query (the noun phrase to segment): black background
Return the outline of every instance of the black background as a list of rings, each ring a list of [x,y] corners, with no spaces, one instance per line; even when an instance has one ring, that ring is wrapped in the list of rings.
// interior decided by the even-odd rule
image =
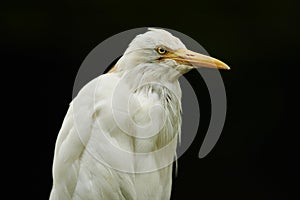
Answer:
[[[139,27],[164,27],[176,30],[188,35],[200,43],[210,54],[222,60],[231,66],[232,71],[221,71],[227,92],[228,108],[226,123],[220,139],[211,153],[203,159],[198,159],[198,152],[207,127],[209,115],[209,101],[204,83],[200,83],[197,87],[198,92],[203,95],[200,105],[205,117],[201,124],[197,138],[187,152],[179,160],[179,171],[173,182],[172,199],[292,199],[297,188],[298,174],[298,149],[296,137],[299,131],[296,127],[298,119],[296,109],[298,103],[293,96],[298,93],[297,84],[297,76],[299,45],[299,6],[293,1],[201,1],[197,2],[187,1],[142,1],[118,3],[114,1],[105,2],[93,0],[72,2],[66,0],[57,2],[24,1],[4,3],[1,7],[2,32],[1,49],[3,69],[12,69],[12,73],[2,74],[12,80],[19,86],[7,91],[16,94],[17,110],[9,121],[15,122],[13,128],[17,128],[19,122],[24,122],[22,130],[13,135],[19,154],[12,154],[19,170],[11,173],[20,177],[12,180],[11,188],[25,189],[21,195],[33,199],[48,199],[52,183],[51,170],[55,141],[72,96],[72,89],[76,74],[83,60],[94,47],[107,38],[122,31]],[[195,82],[192,72],[186,75]],[[14,196],[20,193],[15,190]],[[8,88],[6,83],[2,88]]]

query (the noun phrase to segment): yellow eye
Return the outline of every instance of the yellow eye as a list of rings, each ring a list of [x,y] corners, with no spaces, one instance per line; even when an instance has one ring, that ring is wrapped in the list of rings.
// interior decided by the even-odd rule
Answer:
[[[158,53],[162,55],[166,53],[168,51],[166,49],[162,47],[158,47],[157,50]]]

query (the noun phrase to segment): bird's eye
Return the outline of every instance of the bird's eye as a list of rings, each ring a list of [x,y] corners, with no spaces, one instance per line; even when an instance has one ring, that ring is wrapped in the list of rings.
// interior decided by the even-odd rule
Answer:
[[[168,51],[166,49],[162,47],[158,47],[157,50],[158,53],[162,55],[166,53]]]

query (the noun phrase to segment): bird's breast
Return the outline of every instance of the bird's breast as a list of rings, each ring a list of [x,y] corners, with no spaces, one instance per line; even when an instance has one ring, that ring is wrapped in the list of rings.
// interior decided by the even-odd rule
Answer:
[[[77,122],[83,127],[79,129],[80,135],[85,136],[88,131],[90,133],[87,138],[86,149],[98,160],[120,170],[125,171],[136,172],[151,171],[157,168],[161,168],[171,164],[176,153],[177,140],[181,132],[181,113],[180,88],[173,85],[174,89],[172,87],[161,84],[145,84],[133,89],[119,79],[114,74],[115,80],[110,76],[103,76],[94,84],[87,88],[90,94],[82,93],[85,101],[76,103],[79,110],[85,105],[90,105],[89,109],[84,109],[85,112],[76,114],[82,119],[86,118],[90,120],[90,123],[81,123],[81,120]],[[88,94],[91,98],[86,102]]]
[[[156,150],[161,148],[165,146],[175,139],[175,141],[180,133],[181,119],[181,103],[177,96],[171,91],[168,88],[161,85],[153,85],[149,84],[133,92],[132,96],[133,96],[132,100],[129,104],[132,109],[132,118],[136,125],[137,126],[135,134],[136,134],[135,142],[136,150],[139,152],[147,152]]]

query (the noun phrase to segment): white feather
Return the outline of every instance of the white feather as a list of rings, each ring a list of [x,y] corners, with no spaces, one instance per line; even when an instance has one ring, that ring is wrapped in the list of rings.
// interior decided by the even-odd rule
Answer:
[[[179,73],[167,63],[153,63],[148,61],[156,57],[152,50],[134,51],[138,49],[149,48],[161,43],[172,48],[185,48],[183,44],[169,33],[165,31],[155,29],[137,37],[131,44],[118,63],[116,72],[103,75],[93,80],[84,87],[70,105],[68,112],[65,118],[56,143],[53,167],[53,187],[50,198],[51,200],[72,199],[108,199],[157,200],[170,198],[172,179],[172,164],[166,166],[162,164],[174,159],[176,152],[176,142],[180,135],[181,119],[181,91],[178,81]],[[138,138],[134,136],[141,136],[143,128],[132,127],[133,122],[143,127],[150,123],[152,130],[159,130],[158,134],[148,138]],[[160,149],[175,140],[175,144],[159,155],[150,154],[143,157],[138,157],[127,152],[143,153],[152,152]],[[130,112],[129,118],[122,114],[126,102],[122,96],[130,96],[129,106]],[[161,168],[147,173],[129,173],[118,169],[126,169],[132,172],[139,172],[150,168]],[[122,127],[117,123],[112,109],[116,109],[117,117]],[[128,128],[132,135],[127,134],[123,126]],[[112,102],[117,102],[117,109],[112,107]],[[122,90],[116,96],[119,86]]]

